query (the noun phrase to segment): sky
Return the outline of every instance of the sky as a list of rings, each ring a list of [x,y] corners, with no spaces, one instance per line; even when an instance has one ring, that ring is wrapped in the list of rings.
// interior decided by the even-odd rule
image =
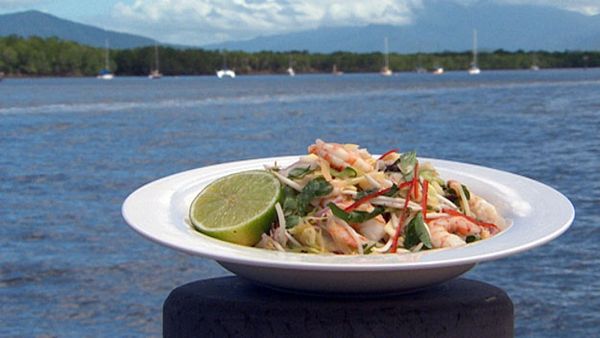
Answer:
[[[142,35],[166,43],[189,45],[202,45],[232,40],[244,40],[263,35],[280,34],[317,28],[323,26],[362,26],[370,24],[382,24],[403,25],[411,23],[413,11],[419,8],[428,0],[348,0],[344,1],[318,0],[0,0],[0,14],[35,9],[74,21],[112,30]],[[589,15],[600,14],[600,0],[446,0],[468,6],[480,1],[488,1],[507,4],[522,4],[541,5],[574,11]]]

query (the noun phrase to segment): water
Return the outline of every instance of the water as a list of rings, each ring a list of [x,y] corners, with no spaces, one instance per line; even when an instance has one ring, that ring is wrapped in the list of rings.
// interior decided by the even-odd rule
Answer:
[[[421,156],[475,163],[521,174],[546,183],[567,195],[576,206],[576,222],[566,234],[545,246],[511,257],[479,265],[466,276],[504,288],[515,304],[516,334],[531,337],[595,335],[600,317],[599,245],[600,229],[600,136],[600,70],[545,71],[535,72],[486,72],[472,78],[462,72],[435,76],[424,74],[403,74],[387,79],[376,75],[256,76],[240,77],[234,80],[219,80],[215,77],[169,78],[152,82],[144,78],[117,78],[111,82],[92,79],[41,79],[5,80],[0,86],[0,294],[0,336],[24,335],[95,336],[160,336],[162,303],[171,289],[190,281],[229,274],[213,262],[179,253],[149,242],[128,229],[121,217],[120,206],[125,197],[140,185],[169,174],[201,166],[242,159],[303,153],[315,138],[360,144],[377,154],[398,146],[404,150],[416,149]]]

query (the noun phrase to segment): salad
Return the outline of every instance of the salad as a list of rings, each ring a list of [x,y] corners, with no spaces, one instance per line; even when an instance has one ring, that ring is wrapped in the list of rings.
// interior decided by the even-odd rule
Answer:
[[[284,186],[283,197],[275,206],[277,216],[269,229],[255,246],[278,251],[312,253],[357,254],[405,253],[433,249],[462,246],[472,242],[484,240],[499,233],[506,228],[506,223],[494,206],[476,194],[460,182],[453,180],[444,181],[430,163],[421,163],[414,152],[401,153],[395,148],[376,158],[357,145],[330,143],[317,139],[315,144],[308,146],[308,155],[300,157],[298,161],[284,168],[276,164],[266,169],[276,176]]]

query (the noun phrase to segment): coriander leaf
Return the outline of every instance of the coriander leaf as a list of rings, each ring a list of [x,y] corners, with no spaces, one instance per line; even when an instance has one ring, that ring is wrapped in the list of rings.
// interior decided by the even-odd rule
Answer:
[[[428,248],[432,248],[431,241],[425,225],[423,219],[421,212],[418,212],[408,225],[405,231],[404,238],[404,248],[411,248],[417,245],[422,242],[424,246]]]
[[[309,206],[311,201],[316,198],[328,195],[334,188],[321,176],[320,176],[308,182],[306,185],[298,195],[297,197],[298,209],[299,214],[302,216],[306,215]]]
[[[284,186],[283,194],[284,192],[284,197],[282,205],[284,213],[286,216],[294,213],[298,208],[297,196],[298,194],[294,189],[286,185],[287,186]]]
[[[351,167],[347,166],[349,167],[346,167],[341,171],[336,170],[332,168],[330,168],[330,172],[332,176],[336,177],[345,178],[350,178],[357,177],[357,171]]]
[[[328,205],[334,215],[339,218],[349,223],[356,224],[364,222],[377,216],[383,213],[385,209],[381,207],[376,207],[373,211],[369,212],[363,211],[355,211],[347,212],[340,208],[331,201]]]
[[[290,215],[285,217],[286,223],[286,228],[291,228],[295,226],[300,222],[301,218],[300,216],[294,215]]]
[[[377,189],[371,189],[367,190],[360,191],[352,198],[355,200],[359,200],[365,197],[366,196],[371,194],[377,191]]]
[[[283,205],[284,214],[287,215],[293,214],[297,209],[298,211],[298,202],[296,197],[294,196],[286,196]]]
[[[310,166],[307,167],[298,167],[291,170],[288,175],[288,178],[293,179],[300,179],[304,177],[308,174],[315,170],[311,170]]]

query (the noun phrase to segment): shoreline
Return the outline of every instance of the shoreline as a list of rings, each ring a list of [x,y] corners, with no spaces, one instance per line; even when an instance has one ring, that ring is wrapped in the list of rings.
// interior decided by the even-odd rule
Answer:
[[[557,67],[553,68],[541,68],[538,70],[533,70],[529,68],[513,68],[491,69],[481,68],[482,72],[509,72],[513,71],[517,72],[521,71],[528,72],[561,71],[592,71],[600,69],[600,67]],[[55,79],[59,78],[72,79],[96,79],[95,75],[91,76],[85,75],[24,75],[4,74],[3,80],[36,79]],[[294,76],[318,75],[328,75],[337,76],[349,75],[353,76],[358,75],[380,75],[380,72],[352,72],[348,71],[340,75],[333,74],[330,72],[298,72]],[[285,72],[252,72],[248,73],[237,73],[237,76],[276,76],[291,77]],[[163,78],[192,77],[216,77],[216,70],[214,73],[198,74],[163,74]],[[398,70],[400,71],[393,71],[394,76],[398,74],[420,74],[424,76],[433,75],[432,70],[428,70],[425,72]],[[114,73],[115,77],[122,78],[147,78],[149,75],[135,75]],[[453,73],[466,73],[468,69],[455,69],[451,70],[446,70],[444,74]]]

